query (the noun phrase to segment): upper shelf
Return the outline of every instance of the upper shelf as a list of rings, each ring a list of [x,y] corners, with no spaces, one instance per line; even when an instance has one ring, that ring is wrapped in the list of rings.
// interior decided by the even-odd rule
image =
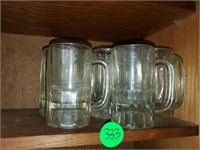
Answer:
[[[49,148],[70,147],[88,145],[94,145],[101,144],[99,137],[99,132],[106,120],[92,118],[90,124],[86,127],[78,129],[74,129],[68,130],[52,128],[47,125],[44,118],[39,117],[38,109],[13,109],[9,110],[1,110],[1,143],[2,149],[34,149]],[[123,142],[137,141],[150,140],[165,138],[169,138],[189,136],[198,136],[198,125],[192,123],[177,119],[173,118],[161,118],[159,117],[155,119],[155,127],[147,129],[141,130],[125,130],[124,133],[125,133],[124,137]]]
[[[83,38],[88,40],[109,41],[114,42],[114,41],[130,39],[141,39],[173,23],[174,20],[183,18],[189,15],[195,11],[195,2],[180,1],[172,2],[160,2],[128,1],[124,2],[120,1],[64,1],[52,2],[39,1],[33,2],[29,1],[25,2],[19,1],[3,1],[1,4],[1,18],[2,26],[1,31],[5,33],[11,33],[46,36],[65,37],[72,37]]]

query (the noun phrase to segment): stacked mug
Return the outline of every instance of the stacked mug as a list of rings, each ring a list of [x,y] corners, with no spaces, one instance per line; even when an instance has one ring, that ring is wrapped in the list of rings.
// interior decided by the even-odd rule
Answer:
[[[102,67],[98,65],[94,66],[93,65],[94,81],[94,85],[93,83],[94,89],[92,100],[92,102],[101,101],[103,92],[104,92],[105,83],[106,83],[103,77],[104,73],[104,71]],[[96,59],[100,59],[104,60],[107,64],[110,70],[111,65],[110,63],[111,59],[111,55],[112,47],[108,45],[101,45],[103,46],[98,46],[93,48],[93,58]],[[92,109],[91,112],[91,116],[96,118],[109,119],[110,119],[111,115],[111,101],[110,88],[108,92],[107,102],[103,108],[99,110]],[[111,74],[108,76],[110,77],[113,75]],[[111,87],[109,81],[109,88]]]
[[[47,45],[43,47],[42,50],[41,60],[40,73],[40,96],[39,100],[40,98],[39,103],[39,114],[44,117],[46,116],[47,102],[47,90],[46,86],[47,82],[46,84],[47,78],[46,79],[47,71],[47,57],[48,45]]]
[[[176,54],[171,48],[161,47],[156,47],[149,44],[134,43],[124,44],[120,44],[112,46],[103,46],[92,48],[91,44],[87,41],[74,39],[54,39],[49,42],[49,46],[43,52],[41,64],[41,76],[40,80],[41,86],[40,107],[39,111],[42,116],[46,116],[47,124],[52,127],[68,129],[75,128],[80,128],[88,125],[91,117],[110,119],[122,125],[123,128],[130,129],[137,129],[150,128],[154,126],[155,114],[164,111],[177,109],[182,105],[184,92],[184,69],[183,62],[180,56]],[[46,101],[44,102],[45,97]]]

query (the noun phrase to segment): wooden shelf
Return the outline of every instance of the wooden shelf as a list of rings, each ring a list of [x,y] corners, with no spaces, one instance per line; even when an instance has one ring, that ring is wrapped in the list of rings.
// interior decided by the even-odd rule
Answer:
[[[92,118],[89,126],[79,129],[68,130],[58,129],[52,128],[47,126],[45,119],[40,117],[38,113],[38,109],[8,109],[1,111],[1,122],[2,120],[1,129],[1,143],[2,149],[26,149],[45,148],[68,147],[80,146],[87,145],[94,145],[101,144],[99,137],[99,132],[102,126],[107,120],[96,119]],[[181,137],[190,136],[198,136],[198,125],[188,122],[172,118],[162,118],[158,117],[160,118],[156,118],[156,124],[154,128],[141,130],[125,130],[125,136],[123,142],[149,140],[165,138]]]
[[[184,1],[168,2],[150,2],[128,1],[124,2],[120,1],[78,1],[74,2],[66,1],[53,2],[37,1],[33,2],[29,1],[14,1],[3,1],[1,4],[1,21],[2,25],[1,31],[4,33],[11,33],[46,36],[65,37],[72,37],[83,38],[88,40],[105,41],[114,41],[130,39],[141,39],[173,23],[177,19],[181,19],[191,14],[195,11],[195,2]]]

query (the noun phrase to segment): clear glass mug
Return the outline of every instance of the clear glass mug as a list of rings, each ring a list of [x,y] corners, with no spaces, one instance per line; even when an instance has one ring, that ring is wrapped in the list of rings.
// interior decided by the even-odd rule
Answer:
[[[109,74],[107,65],[104,61],[100,60],[94,60],[93,62],[91,44],[86,41],[67,39],[52,39],[49,44],[47,63],[48,68],[47,69],[48,72],[47,77],[47,114],[47,124],[52,127],[62,128],[67,129],[76,128],[80,128],[88,125],[90,120],[91,107],[96,108],[103,107],[106,102],[108,93],[108,86]],[[92,66],[94,65],[102,65],[104,69],[105,85],[105,91],[101,102],[96,102],[91,105],[91,99],[93,91],[93,79]]]
[[[174,82],[172,86],[171,93],[171,95],[166,95],[167,91],[165,90],[169,89],[168,86],[170,86],[170,83],[168,82],[170,77],[169,78],[168,70],[161,65],[157,65],[156,68],[155,91],[155,104],[157,108],[162,107],[165,105],[167,105],[166,99],[170,98],[172,103],[167,106],[170,107],[166,110],[173,110],[178,108],[182,105],[184,97],[184,82],[185,84],[184,77],[185,73],[184,72],[184,65],[181,57],[177,54],[175,54],[174,50],[168,47],[163,47],[159,46],[155,48],[156,52],[156,59],[160,60],[161,59],[169,61],[173,66],[174,70]]]
[[[50,46],[46,45],[48,46],[44,46],[42,49],[41,63],[40,70],[40,91],[39,106],[39,114],[44,117],[46,116],[46,112],[47,100],[47,91],[46,84],[47,64],[47,55],[48,47]]]
[[[93,67],[94,75],[94,90],[92,100],[94,102],[101,101],[103,93],[106,90],[103,90],[105,86],[104,70],[102,66],[98,65],[94,65]],[[108,65],[109,69],[110,68],[111,50],[112,50],[111,46],[107,45],[101,45],[103,46],[98,46],[93,48],[93,55],[94,59],[101,59],[105,61]],[[108,100],[104,107],[100,109],[92,109],[92,111],[91,116],[96,118],[109,119],[110,119],[111,111],[111,100],[110,93],[108,93]]]
[[[153,97],[154,95],[154,81],[155,67],[157,63],[159,63],[169,68],[169,71],[171,82],[173,82],[173,67],[168,61],[164,60],[155,60],[155,48],[149,45],[141,44],[130,44],[126,45],[120,45],[113,48],[111,56],[111,72],[112,76],[110,77],[111,83],[112,109],[111,120],[117,122],[122,125],[123,128],[132,129],[139,129],[153,127],[154,125],[154,119],[155,105]],[[164,106],[162,109],[165,110]]]

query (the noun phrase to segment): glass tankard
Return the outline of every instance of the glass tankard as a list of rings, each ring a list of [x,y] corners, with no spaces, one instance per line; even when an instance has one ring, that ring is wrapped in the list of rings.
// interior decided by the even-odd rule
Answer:
[[[42,49],[41,63],[40,70],[40,92],[39,107],[39,113],[40,115],[45,117],[46,115],[47,98],[47,94],[46,79],[47,71],[46,73],[47,69],[47,56],[48,46],[44,46]]]
[[[88,125],[89,123],[91,112],[91,108],[100,108],[104,106],[107,102],[109,75],[107,64],[101,60],[94,60],[93,62],[91,45],[88,41],[61,39],[52,39],[49,44],[47,68],[48,73],[47,76],[47,93],[48,97],[47,110],[47,124],[52,127],[65,128],[63,129],[80,128]],[[93,79],[92,66],[94,65],[102,65],[102,68],[104,68],[105,86],[105,92],[103,92],[102,101],[96,102],[91,105],[91,99],[93,91]]]
[[[124,128],[133,129],[139,129],[153,127],[154,125],[154,119],[155,105],[153,97],[154,93],[154,89],[155,87],[154,82],[155,66],[159,63],[165,66],[169,69],[170,78],[172,84],[173,80],[173,68],[171,64],[166,60],[155,60],[155,48],[149,45],[141,44],[127,44],[123,45],[120,45],[113,48],[111,55],[111,82],[112,111],[111,118],[112,121],[115,121],[122,125]],[[168,90],[168,94],[170,94],[170,90]],[[165,110],[164,106],[162,109]],[[167,100],[170,101],[170,99]]]
[[[169,89],[168,86],[170,86],[169,81],[168,83],[170,76],[169,78],[168,70],[162,65],[157,65],[156,68],[155,91],[156,91],[155,96],[155,104],[157,108],[162,107],[165,105],[167,105],[166,100],[166,99],[170,98],[172,103],[169,105],[169,109],[173,110],[178,108],[182,105],[184,96],[184,65],[181,57],[177,54],[175,54],[174,50],[170,48],[166,47],[156,47],[156,59],[160,60],[161,59],[169,61],[173,66],[174,70],[174,84],[172,85],[171,94],[172,95],[166,95],[167,91],[165,90]]]
[[[103,93],[106,90],[103,90],[105,86],[104,70],[102,66],[98,65],[94,65],[96,66],[93,66],[94,74],[94,91],[92,101],[94,102],[101,101]],[[110,67],[111,52],[112,48],[110,46],[106,46],[100,46],[93,48],[93,55],[94,59],[101,59],[105,61],[108,65],[109,69]],[[92,109],[92,117],[106,119],[110,119],[111,111],[111,107],[110,93],[108,93],[108,99],[107,103],[104,108],[100,109]]]

